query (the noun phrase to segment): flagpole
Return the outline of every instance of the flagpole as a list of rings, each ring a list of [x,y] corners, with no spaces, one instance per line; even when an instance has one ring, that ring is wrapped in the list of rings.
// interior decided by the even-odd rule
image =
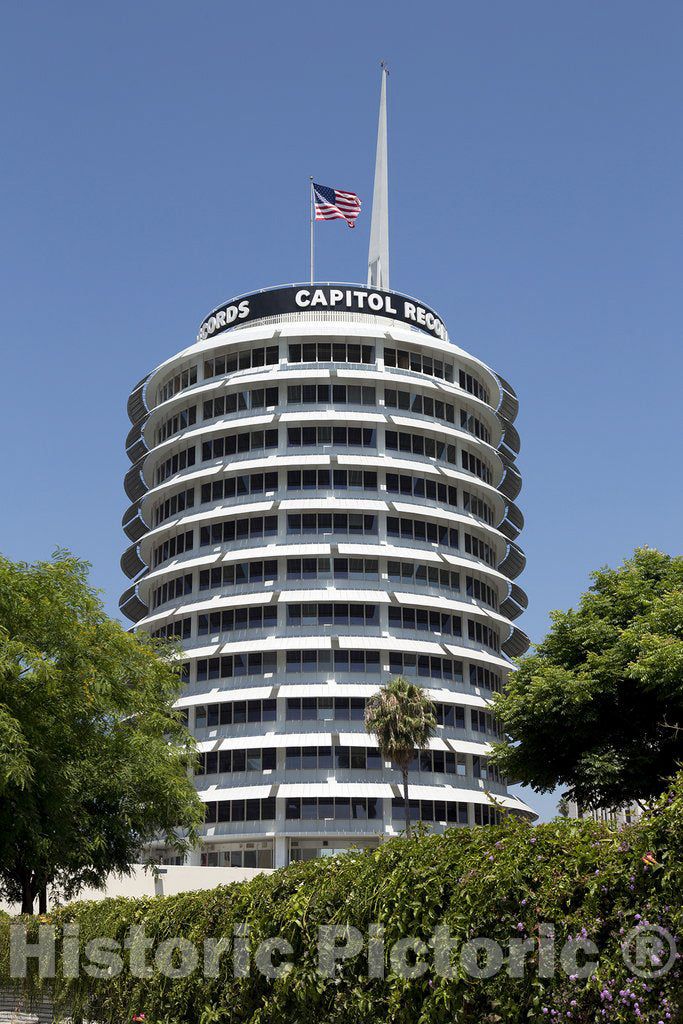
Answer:
[[[310,282],[312,286],[314,282],[314,201],[313,178],[311,175],[310,180]]]

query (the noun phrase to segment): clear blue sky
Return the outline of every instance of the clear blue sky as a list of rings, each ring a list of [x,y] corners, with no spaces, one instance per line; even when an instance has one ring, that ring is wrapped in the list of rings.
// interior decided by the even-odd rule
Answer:
[[[241,4],[221,0],[54,4],[5,0],[0,17],[1,139],[0,216],[4,498],[1,509],[0,549],[9,557],[34,560],[63,545],[89,560],[112,614],[125,581],[120,573],[126,397],[144,372],[190,342],[203,315],[231,294],[306,277],[308,248],[308,178],[357,191],[367,203],[354,233],[339,221],[318,226],[319,277],[334,280],[364,280],[379,82],[378,60],[388,59],[392,287],[420,296],[442,314],[454,340],[508,376],[520,395],[527,570],[520,581],[530,593],[530,610],[521,623],[535,640],[544,635],[550,609],[573,605],[594,566],[618,562],[640,543],[679,552],[682,495],[680,470],[681,358],[683,7],[679,2],[493,0],[483,3],[348,2],[340,9],[305,2]],[[555,802],[533,800],[546,813]]]

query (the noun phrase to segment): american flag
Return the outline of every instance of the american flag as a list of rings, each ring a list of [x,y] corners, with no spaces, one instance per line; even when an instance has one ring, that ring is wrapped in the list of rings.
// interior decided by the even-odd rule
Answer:
[[[315,207],[315,220],[323,220],[344,219],[350,228],[354,227],[361,208],[361,201],[355,193],[341,190],[313,183]]]

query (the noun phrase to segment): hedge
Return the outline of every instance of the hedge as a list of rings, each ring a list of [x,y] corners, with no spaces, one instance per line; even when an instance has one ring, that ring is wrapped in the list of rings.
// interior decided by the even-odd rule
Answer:
[[[669,971],[657,979],[639,976],[661,970],[649,954],[635,971],[625,963],[621,947],[631,929],[658,925],[677,938],[683,924],[683,779],[682,775],[638,824],[617,830],[599,822],[558,820],[536,827],[511,818],[498,826],[450,830],[444,835],[392,839],[377,850],[301,863],[249,881],[202,892],[138,900],[113,899],[65,906],[45,919],[56,926],[59,947],[65,926],[78,924],[81,956],[90,940],[104,935],[122,944],[131,926],[142,925],[155,944],[179,935],[202,947],[205,937],[226,938],[232,951],[234,926],[247,923],[250,934],[242,942],[253,952],[264,939],[280,937],[292,944],[291,970],[270,980],[253,966],[246,977],[234,977],[230,951],[221,959],[218,977],[208,979],[199,969],[186,978],[168,979],[154,965],[148,978],[133,977],[128,958],[118,978],[58,977],[50,985],[58,1005],[76,1021],[130,1022],[134,1015],[144,1012],[147,1024],[305,1024],[441,1024],[515,1024],[532,1021],[680,1023],[683,974],[678,953]],[[389,965],[384,978],[368,977],[367,950],[338,964],[332,978],[321,977],[317,969],[318,925],[354,925],[365,937],[371,924],[383,926],[386,951],[398,940],[413,935],[429,943],[437,926],[445,926],[455,941],[451,978],[434,972],[432,951],[419,955],[429,966],[419,977],[403,978]],[[497,941],[506,952],[511,938],[533,938],[523,977],[511,977],[512,961],[507,951],[501,969],[491,977],[472,978],[461,955],[461,944],[481,936]],[[554,924],[556,949],[571,950],[585,938],[595,942],[597,967],[588,978],[558,969],[551,978],[538,976],[540,928]],[[0,983],[9,981],[8,921],[0,921]],[[33,939],[40,920],[29,919]],[[27,987],[40,985],[33,972]]]

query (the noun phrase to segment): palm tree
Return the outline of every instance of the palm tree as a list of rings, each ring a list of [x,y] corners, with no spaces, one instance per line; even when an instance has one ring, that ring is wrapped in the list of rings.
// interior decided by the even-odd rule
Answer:
[[[426,747],[436,728],[435,708],[422,688],[398,676],[393,679],[368,700],[365,716],[366,731],[376,737],[382,756],[398,765],[402,773],[407,837],[411,836],[410,810],[408,792],[408,770],[416,750]]]

